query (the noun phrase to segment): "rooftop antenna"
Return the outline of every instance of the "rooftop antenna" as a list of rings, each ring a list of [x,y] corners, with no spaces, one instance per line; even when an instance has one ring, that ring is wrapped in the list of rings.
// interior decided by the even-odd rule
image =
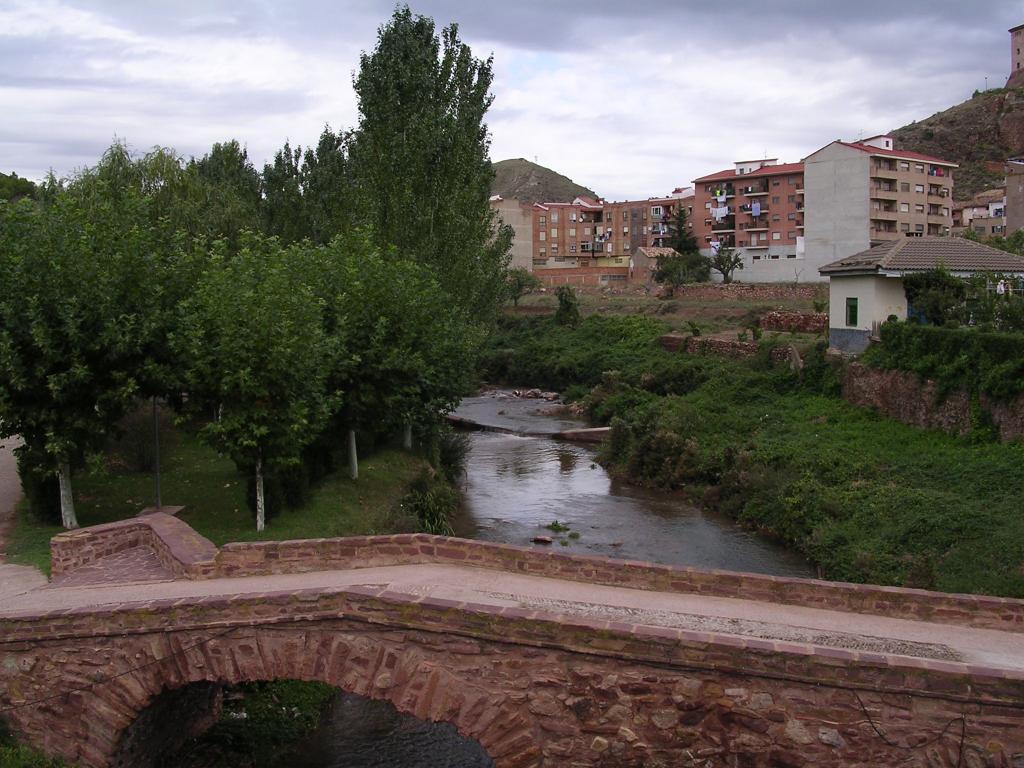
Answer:
[[[988,89],[988,76],[985,76],[984,81],[985,84],[984,89],[986,92]]]

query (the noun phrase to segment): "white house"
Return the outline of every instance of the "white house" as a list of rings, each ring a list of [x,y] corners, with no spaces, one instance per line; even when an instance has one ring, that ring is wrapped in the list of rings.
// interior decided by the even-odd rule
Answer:
[[[820,268],[819,273],[828,278],[830,303],[829,336],[830,347],[842,352],[857,353],[865,350],[880,324],[893,315],[902,320],[907,318],[907,304],[902,277],[909,273],[929,271],[942,267],[957,276],[966,277],[981,272],[1024,278],[1024,258],[967,239],[956,237],[907,237],[878,245]]]

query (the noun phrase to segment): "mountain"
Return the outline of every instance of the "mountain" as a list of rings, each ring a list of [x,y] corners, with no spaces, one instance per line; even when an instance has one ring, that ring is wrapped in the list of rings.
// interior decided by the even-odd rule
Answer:
[[[958,163],[960,167],[955,173],[954,198],[960,200],[967,199],[978,192],[1004,183],[1002,164],[1007,158],[1024,154],[1024,88],[1004,88],[975,93],[971,99],[925,119],[897,129],[892,134],[897,148],[931,155]]]
[[[492,193],[507,198],[516,198],[523,202],[569,202],[579,195],[598,197],[592,190],[577,184],[567,177],[547,168],[520,158],[504,160],[494,163],[495,177],[492,187]]]

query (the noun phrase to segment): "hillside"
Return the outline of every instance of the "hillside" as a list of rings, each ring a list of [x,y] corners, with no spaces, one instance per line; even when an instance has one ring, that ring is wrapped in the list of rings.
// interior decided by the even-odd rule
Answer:
[[[955,174],[954,198],[967,199],[977,192],[1003,184],[1002,163],[1011,156],[1024,155],[1024,88],[995,89],[979,93],[967,101],[929,117],[892,131],[897,148],[920,152],[959,163],[960,167]]]
[[[497,194],[507,198],[517,198],[522,202],[532,203],[541,201],[554,202],[568,202],[579,195],[597,197],[593,191],[575,183],[571,179],[552,170],[521,158],[500,161],[493,164],[496,176],[492,188],[492,194]]]

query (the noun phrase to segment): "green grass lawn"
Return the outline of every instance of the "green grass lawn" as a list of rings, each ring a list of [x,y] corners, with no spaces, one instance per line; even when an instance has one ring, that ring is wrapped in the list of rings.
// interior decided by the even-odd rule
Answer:
[[[416,522],[403,514],[397,505],[409,486],[427,465],[423,458],[397,450],[383,450],[361,460],[359,481],[349,479],[345,470],[325,478],[312,489],[308,503],[300,508],[286,510],[271,519],[262,533],[256,531],[254,518],[245,505],[246,482],[229,459],[221,457],[186,432],[176,432],[171,439],[165,439],[162,479],[162,500],[165,505],[185,505],[181,518],[218,545],[231,541],[273,540],[387,533],[414,528]],[[154,501],[153,475],[109,468],[97,473],[81,472],[73,480],[77,515],[81,527],[132,517]],[[32,516],[24,501],[8,543],[9,562],[33,565],[49,572],[49,538],[63,530],[58,526],[42,524]]]

